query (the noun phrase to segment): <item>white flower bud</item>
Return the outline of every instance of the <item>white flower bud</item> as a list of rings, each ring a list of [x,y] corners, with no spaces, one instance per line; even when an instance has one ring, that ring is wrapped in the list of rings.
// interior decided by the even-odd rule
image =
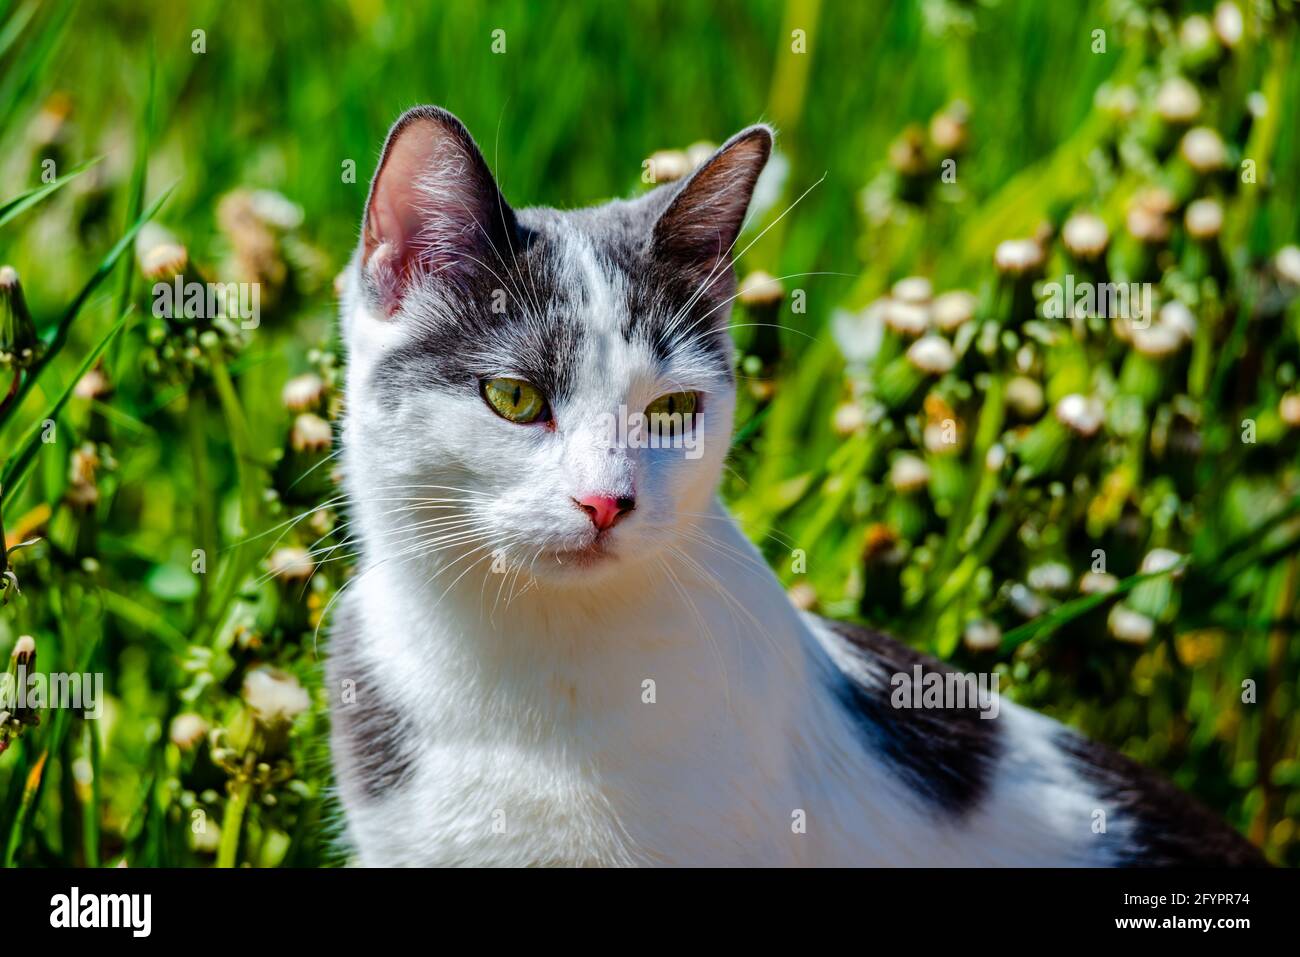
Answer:
[[[1062,241],[1067,250],[1079,259],[1087,260],[1094,259],[1104,253],[1109,242],[1109,232],[1102,218],[1090,213],[1076,213],[1067,220],[1062,229]]]
[[[963,632],[963,643],[967,649],[973,652],[985,652],[997,650],[1001,644],[1002,636],[1001,630],[996,623],[986,620],[978,620],[968,623]]]
[[[1154,633],[1155,624],[1152,619],[1121,604],[1115,604],[1108,617],[1108,626],[1111,633],[1115,638],[1126,643],[1142,645],[1149,642]]]
[[[927,335],[913,343],[907,350],[907,359],[915,368],[932,375],[941,375],[952,369],[956,362],[956,356],[952,346],[946,339],[936,335]]]
[[[898,301],[918,305],[927,305],[932,299],[932,284],[928,278],[917,276],[902,278],[894,284],[891,293],[892,298]]]
[[[936,298],[931,308],[931,316],[937,327],[944,332],[951,333],[975,316],[976,299],[973,294],[964,290],[955,290],[941,294]]]
[[[1188,124],[1195,120],[1201,110],[1201,97],[1195,86],[1184,77],[1176,76],[1166,80],[1158,90],[1155,101],[1156,110],[1162,119],[1169,123],[1178,124]]]
[[[1100,428],[1104,420],[1104,405],[1099,399],[1079,394],[1070,394],[1057,401],[1054,412],[1058,420],[1077,433],[1085,437],[1093,436]]]
[[[268,667],[260,667],[249,672],[245,679],[242,690],[242,698],[264,723],[288,722],[310,707],[310,696],[293,675]]]
[[[892,463],[889,477],[890,483],[895,490],[903,494],[910,494],[924,488],[930,481],[930,467],[920,458],[914,455],[904,454],[897,457]]]

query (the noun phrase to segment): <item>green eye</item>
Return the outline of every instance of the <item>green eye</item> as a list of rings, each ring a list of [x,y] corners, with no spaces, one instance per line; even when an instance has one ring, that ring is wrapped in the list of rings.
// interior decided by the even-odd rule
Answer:
[[[535,386],[523,380],[508,378],[491,378],[483,381],[482,388],[485,401],[500,416],[512,422],[524,425],[549,418],[549,410],[545,398]]]
[[[677,392],[661,396],[651,402],[645,409],[645,415],[649,418],[659,415],[680,415],[684,417],[694,414],[697,408],[699,396],[697,392]],[[684,427],[690,423],[683,423]]]

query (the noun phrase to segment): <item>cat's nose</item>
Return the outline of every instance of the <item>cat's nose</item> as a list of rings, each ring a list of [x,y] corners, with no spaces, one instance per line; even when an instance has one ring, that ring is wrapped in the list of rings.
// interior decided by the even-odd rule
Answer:
[[[597,529],[603,531],[611,527],[625,514],[635,508],[635,499],[631,497],[619,497],[602,494],[593,494],[573,499],[577,506],[586,512]]]

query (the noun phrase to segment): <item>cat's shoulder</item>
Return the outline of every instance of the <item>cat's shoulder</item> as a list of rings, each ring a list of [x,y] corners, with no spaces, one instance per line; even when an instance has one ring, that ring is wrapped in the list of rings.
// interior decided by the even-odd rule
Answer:
[[[913,695],[904,694],[901,707],[895,692],[902,684],[925,683],[956,674],[952,667],[874,629],[843,621],[808,615],[809,622],[827,652],[830,666],[826,675],[832,695],[856,729],[864,747],[888,763],[927,805],[948,815],[962,817],[979,807],[992,787],[1000,757],[1007,745],[1004,725],[980,706],[978,694],[964,695],[960,702],[944,701],[941,707],[913,707]]]

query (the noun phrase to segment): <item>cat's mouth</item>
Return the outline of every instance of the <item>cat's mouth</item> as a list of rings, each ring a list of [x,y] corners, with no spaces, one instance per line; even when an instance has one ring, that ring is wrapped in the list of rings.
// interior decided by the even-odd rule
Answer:
[[[557,564],[577,568],[584,568],[611,559],[612,551],[608,546],[608,537],[604,534],[599,534],[586,544],[575,548],[557,549],[552,554]]]

